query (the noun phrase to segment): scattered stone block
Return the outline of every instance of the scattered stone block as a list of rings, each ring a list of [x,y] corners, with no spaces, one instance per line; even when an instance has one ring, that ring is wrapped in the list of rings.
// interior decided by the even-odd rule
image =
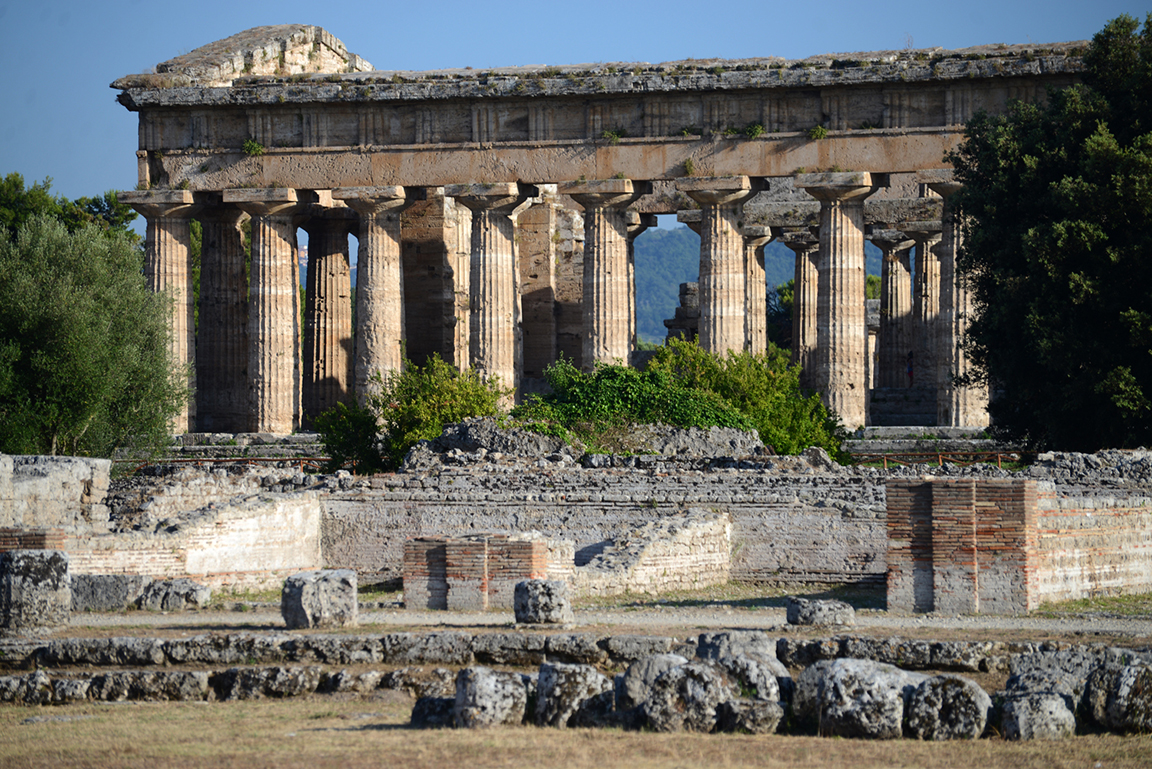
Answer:
[[[517,622],[525,624],[570,624],[574,622],[574,616],[568,594],[568,587],[566,583],[556,580],[534,580],[519,581],[515,586],[514,599],[514,609]]]
[[[852,606],[844,602],[836,600],[816,600],[790,596],[787,605],[787,623],[794,625],[831,626],[855,624],[855,612]]]
[[[26,634],[63,626],[69,624],[72,601],[68,556],[60,550],[12,550],[0,554],[0,629],[15,634]]]
[[[184,611],[190,609],[200,609],[206,607],[211,599],[211,589],[185,577],[171,580],[155,581],[147,586],[138,601],[138,606],[142,609],[154,611]]]
[[[454,707],[455,703],[455,697],[421,697],[416,700],[410,719],[410,726],[414,728],[449,728],[455,725]]]
[[[1005,701],[1002,714],[1002,729],[1005,740],[1060,739],[1074,735],[1076,726],[1074,715],[1068,708],[1064,697],[1059,694],[1050,692],[1039,692],[1010,697]]]
[[[544,663],[540,668],[538,680],[535,718],[537,725],[559,727],[595,725],[604,721],[613,709],[614,689],[613,682],[591,665],[553,663]]]
[[[717,725],[721,704],[736,698],[737,694],[727,676],[722,670],[707,662],[695,662],[672,668],[658,677],[653,684],[651,693],[642,706],[648,726],[656,732],[690,731],[708,733],[714,731]]]
[[[784,711],[780,704],[772,701],[739,699],[729,701],[721,704],[718,711],[717,730],[723,732],[757,734],[774,734],[784,716]]]
[[[618,711],[626,711],[640,706],[648,698],[653,684],[657,678],[669,669],[689,663],[688,658],[675,654],[656,654],[636,661],[617,679],[616,694],[616,707]]]
[[[834,662],[827,668],[819,697],[819,733],[824,736],[856,737],[874,739],[896,739],[901,737],[906,701],[916,687],[929,677],[922,674],[905,671],[888,664],[856,659],[841,659]]]
[[[455,725],[462,728],[484,728],[505,725],[518,725],[524,722],[527,703],[527,689],[520,674],[511,672],[498,672],[486,667],[470,667],[460,671],[456,678],[455,697],[453,708],[453,717]]]
[[[117,574],[111,575],[73,574],[71,578],[72,598],[72,612],[94,611],[98,612],[117,611],[136,605],[152,581],[149,577],[138,575]]]
[[[358,602],[357,597],[357,575],[352,569],[305,572],[288,577],[285,581],[281,597],[281,614],[288,628],[354,627],[357,623]]]
[[[782,699],[779,678],[791,679],[787,669],[773,657],[761,657],[749,655],[724,656],[715,663],[722,668],[738,683],[742,698],[778,702]]]
[[[981,687],[972,680],[956,675],[939,675],[922,682],[912,693],[906,708],[908,736],[923,740],[940,741],[958,739],[977,739],[983,734],[992,706],[991,698]]]
[[[1152,666],[1145,664],[1136,665],[1110,666],[1096,670],[1089,679],[1087,700],[1092,716],[1097,723],[1111,731],[1125,733],[1152,733]]]

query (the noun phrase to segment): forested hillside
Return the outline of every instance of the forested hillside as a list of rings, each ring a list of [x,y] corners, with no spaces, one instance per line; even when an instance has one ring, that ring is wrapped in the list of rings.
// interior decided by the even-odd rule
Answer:
[[[637,310],[639,335],[646,342],[658,342],[664,339],[666,331],[662,321],[673,316],[678,303],[679,283],[698,281],[700,240],[698,235],[686,226],[680,226],[674,229],[651,229],[641,234],[635,241]],[[775,287],[792,279],[794,274],[794,253],[782,243],[772,242],[766,247],[765,258],[766,281],[769,287]],[[879,275],[881,254],[878,248],[866,241],[866,270],[869,275]]]

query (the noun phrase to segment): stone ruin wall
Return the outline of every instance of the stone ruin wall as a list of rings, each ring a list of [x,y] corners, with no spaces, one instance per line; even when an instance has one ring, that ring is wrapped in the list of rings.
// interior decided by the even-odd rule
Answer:
[[[103,503],[109,488],[111,465],[110,460],[70,457],[34,456],[13,456],[0,454],[0,529],[51,528],[73,531],[84,530],[93,525],[107,524],[109,511]]]

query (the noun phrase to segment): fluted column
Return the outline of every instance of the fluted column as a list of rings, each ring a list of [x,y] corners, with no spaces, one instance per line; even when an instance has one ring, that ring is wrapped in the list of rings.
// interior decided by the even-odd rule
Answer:
[[[310,425],[315,417],[347,398],[353,383],[353,350],[351,294],[348,236],[355,224],[354,220],[338,215],[341,211],[349,215],[354,213],[347,208],[331,209],[331,214],[314,217],[305,226],[309,239],[303,338],[302,410],[306,424]]]
[[[821,202],[820,243],[818,260],[817,331],[815,381],[828,407],[840,416],[845,427],[851,430],[867,423],[868,402],[867,373],[867,330],[865,310],[864,221],[864,200],[877,189],[870,174],[861,172],[804,174],[796,176],[795,185],[805,190]]]
[[[151,291],[168,293],[173,299],[170,317],[170,359],[174,367],[185,367],[189,381],[190,397],[173,420],[172,428],[177,434],[196,430],[195,377],[195,313],[192,274],[190,267],[190,219],[197,210],[193,193],[186,190],[156,190],[152,191],[133,191],[118,193],[119,200],[144,215],[147,221],[146,240],[145,278]]]
[[[764,249],[774,238],[771,228],[763,226],[744,226],[742,230],[745,248],[745,350],[758,354],[765,353],[767,349],[767,293],[764,260]]]
[[[288,435],[300,426],[299,287],[294,215],[300,210],[301,202],[296,190],[283,188],[225,190],[223,202],[234,203],[252,217],[252,247],[249,288],[248,323],[249,348],[248,369],[249,415],[248,430]]]
[[[242,432],[248,430],[248,283],[245,267],[242,222],[249,216],[234,205],[213,205],[196,216],[202,224],[202,233],[198,337],[196,354],[197,370],[198,430],[202,432]]]
[[[519,386],[521,352],[519,342],[520,308],[514,214],[527,199],[538,194],[532,185],[513,183],[448,185],[444,193],[472,211],[470,275],[469,287],[470,363],[485,379],[498,378],[505,387],[515,388]]]
[[[876,230],[869,235],[869,240],[882,251],[880,317],[877,388],[905,388],[909,386],[907,371],[907,355],[911,348],[908,333],[911,305],[910,249],[915,243],[898,230]]]
[[[578,182],[560,185],[558,193],[570,196],[584,208],[584,225],[582,366],[585,371],[591,371],[597,363],[628,363],[631,346],[631,287],[628,259],[628,225],[626,207],[648,191],[649,184],[623,179],[609,179]]]
[[[641,214],[634,211],[626,210],[627,234],[629,300],[629,328],[630,350],[637,349],[639,343],[637,313],[635,270],[635,239],[647,230],[658,225],[656,214]]]
[[[700,308],[699,344],[703,349],[716,354],[743,350],[745,345],[745,312],[746,288],[744,240],[740,233],[743,203],[763,188],[763,180],[744,176],[727,177],[683,178],[676,180],[676,188],[701,205],[701,256],[699,286]]]
[[[813,380],[814,360],[817,338],[817,306],[818,278],[817,265],[819,238],[806,229],[784,232],[778,237],[795,255],[792,319],[791,350],[792,363],[801,366],[800,385],[807,389],[816,389]]]
[[[940,263],[935,249],[941,238],[941,221],[920,221],[903,223],[900,228],[917,243],[914,270],[913,307],[911,324],[914,358],[912,386],[931,389],[936,388],[937,368],[937,325],[940,307]]]
[[[338,188],[332,191],[333,200],[342,200],[359,215],[360,227],[357,270],[355,348],[353,365],[356,397],[361,404],[374,388],[373,378],[377,373],[384,375],[401,369],[404,314],[401,254],[401,213],[415,201],[417,195],[400,186]]]
[[[942,219],[941,242],[937,248],[940,264],[940,318],[937,324],[937,424],[944,426],[967,426],[984,427],[989,424],[988,406],[989,394],[985,384],[966,387],[957,387],[954,380],[970,373],[970,364],[962,345],[973,308],[971,293],[956,269],[957,258],[962,242],[962,223],[954,204],[953,194],[962,186],[953,179],[951,170],[921,173],[933,191],[944,199]]]

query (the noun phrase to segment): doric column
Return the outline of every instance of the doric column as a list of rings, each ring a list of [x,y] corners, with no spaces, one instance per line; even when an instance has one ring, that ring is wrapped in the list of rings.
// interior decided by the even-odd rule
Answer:
[[[819,238],[807,229],[782,232],[778,237],[795,255],[792,319],[791,348],[792,363],[801,366],[800,379],[801,386],[807,389],[815,389],[813,373],[815,365],[814,356],[817,339],[817,304],[818,278],[817,265]]]
[[[169,322],[171,331],[170,358],[175,367],[186,367],[191,395],[195,389],[195,318],[194,295],[190,262],[190,219],[197,210],[193,193],[184,189],[119,192],[119,200],[144,215],[147,221],[145,275],[149,288],[155,292],[165,292],[173,298]],[[195,397],[191,397],[172,421],[173,432],[184,433],[196,430]]]
[[[245,267],[244,235],[241,226],[248,215],[235,206],[218,204],[205,208],[197,217],[202,225],[202,234],[197,361],[198,430],[202,432],[245,432],[248,428],[248,283]]]
[[[973,308],[971,295],[966,282],[960,278],[956,268],[957,258],[962,242],[961,218],[955,208],[953,194],[962,187],[954,178],[951,170],[921,172],[918,178],[928,183],[931,189],[943,198],[941,241],[937,249],[940,265],[940,315],[937,326],[937,424],[943,426],[973,426],[984,427],[989,424],[988,405],[989,396],[987,386],[957,387],[954,380],[969,373],[970,365],[962,344]]]
[[[767,351],[767,293],[764,260],[764,249],[774,238],[771,228],[763,226],[744,226],[742,230],[745,248],[745,350],[759,355]]]
[[[911,330],[914,358],[912,386],[931,389],[936,388],[937,368],[936,359],[937,331],[940,303],[940,263],[935,249],[941,238],[941,221],[920,221],[903,223],[900,228],[916,242]]]
[[[656,214],[641,214],[627,209],[626,213],[627,232],[628,272],[629,298],[629,328],[630,350],[637,348],[639,342],[637,316],[635,269],[635,239],[647,230],[658,225]]]
[[[820,243],[818,262],[817,339],[815,381],[824,395],[826,405],[840,416],[845,427],[851,430],[867,423],[868,397],[866,378],[867,330],[865,311],[864,223],[864,200],[877,189],[871,174],[863,172],[836,172],[798,175],[794,185],[805,190],[821,202]]]
[[[356,223],[354,211],[344,207],[319,210],[304,226],[309,235],[302,355],[302,410],[306,425],[310,425],[315,417],[346,399],[353,385],[353,349],[351,291],[348,237]]]
[[[632,343],[631,312],[632,306],[628,259],[628,228],[626,207],[649,190],[649,184],[625,179],[610,179],[567,183],[559,186],[558,192],[571,197],[585,209],[584,226],[582,366],[585,371],[591,371],[597,363],[628,363]]]
[[[283,188],[225,190],[224,203],[234,203],[252,217],[252,245],[249,290],[248,335],[249,431],[288,434],[299,428],[300,385],[299,346],[299,281],[294,216],[300,209],[302,201],[296,190]]]
[[[503,385],[514,389],[519,386],[520,357],[519,338],[520,309],[514,215],[523,203],[538,193],[534,186],[516,183],[496,183],[492,184],[448,185],[444,193],[472,211],[470,278],[470,364],[486,379],[498,377]]]
[[[744,315],[746,297],[745,250],[740,230],[743,203],[763,188],[763,180],[744,176],[727,177],[683,178],[676,180],[676,188],[701,205],[701,256],[699,286],[700,306],[699,342],[702,349],[721,355],[730,350],[743,351],[745,334]]]
[[[874,230],[867,238],[882,251],[882,259],[878,369],[875,386],[882,388],[905,388],[909,386],[909,378],[907,374],[907,355],[911,348],[908,331],[911,308],[910,248],[915,244],[900,230]]]
[[[342,200],[360,216],[357,272],[354,377],[356,398],[361,404],[373,389],[372,380],[376,373],[384,375],[400,369],[402,364],[402,343],[404,327],[403,282],[400,245],[401,231],[401,214],[416,198],[417,193],[400,186],[336,188],[332,192],[333,200]]]

